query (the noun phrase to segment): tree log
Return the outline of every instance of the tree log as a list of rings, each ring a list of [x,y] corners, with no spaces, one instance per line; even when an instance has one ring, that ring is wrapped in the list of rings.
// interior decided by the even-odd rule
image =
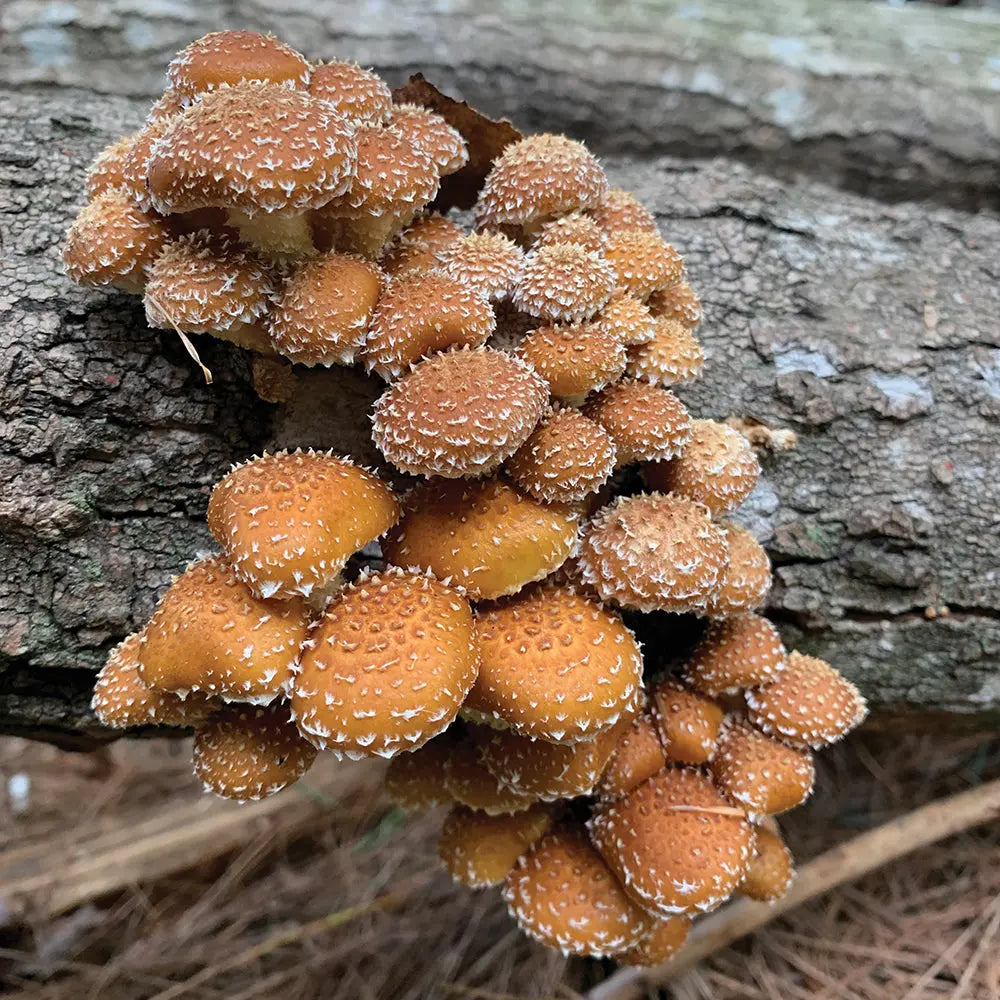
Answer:
[[[959,129],[975,152],[954,170],[962,184],[950,190],[934,159],[952,141],[927,97],[921,154],[904,115],[895,124],[914,163],[890,149],[863,165],[868,180],[855,184],[826,159],[827,179],[778,177],[779,159],[694,158],[707,150],[734,153],[734,116],[663,80],[647,94],[640,79],[656,63],[677,67],[675,35],[662,28],[663,55],[647,43],[630,63],[619,56],[641,40],[630,12],[591,56],[575,50],[594,38],[587,14],[550,46],[543,26],[529,36],[526,13],[502,25],[494,14],[461,22],[462,5],[415,7],[393,30],[377,19],[347,35],[293,4],[280,19],[257,3],[248,18],[314,53],[353,55],[392,69],[422,68],[437,82],[529,126],[560,127],[602,141],[608,170],[614,183],[632,189],[655,209],[664,235],[680,249],[705,303],[706,376],[680,394],[700,416],[744,416],[797,431],[798,448],[766,458],[764,480],[740,516],[768,546],[777,569],[770,609],[789,643],[835,661],[877,705],[897,713],[955,712],[978,718],[1000,711],[1000,577],[996,552],[1000,488],[995,471],[1000,410],[1000,221],[940,204],[884,203],[882,180],[901,170],[947,201],[984,202],[969,165],[1000,162],[986,104]],[[93,673],[112,645],[146,618],[169,578],[210,542],[203,521],[208,490],[233,462],[274,445],[334,447],[378,461],[356,418],[379,393],[379,384],[354,371],[303,374],[299,397],[284,407],[264,404],[251,391],[247,355],[224,343],[197,338],[216,383],[208,387],[174,335],[147,329],[138,299],[75,289],[63,275],[58,257],[64,230],[81,202],[85,165],[102,146],[140,124],[169,52],[209,27],[205,5],[173,4],[165,21],[124,14],[130,6],[75,3],[54,35],[41,34],[40,5],[29,1],[5,9],[0,78],[0,207],[5,254],[0,267],[0,483],[0,730],[85,746],[105,737],[86,708]],[[806,66],[798,82],[816,94],[829,87],[829,108],[811,121],[820,134],[837,131],[834,103],[872,99],[884,84],[884,114],[905,77],[885,52],[840,83]],[[649,114],[658,101],[679,122],[701,119],[705,145],[683,142],[682,157],[661,154],[674,140],[660,136]],[[942,70],[933,93],[960,111],[990,84],[975,74]],[[939,30],[974,47],[999,30],[987,11],[969,11]],[[816,33],[827,20],[817,7],[851,7],[880,20],[887,12],[864,4],[802,2],[785,6],[811,12]],[[763,86],[768,45],[743,65],[747,95]],[[520,74],[543,51],[555,61],[545,74]],[[692,53],[709,52],[706,25],[692,29]],[[790,157],[787,128],[775,141],[775,157]],[[719,16],[733,5],[702,2],[698,9]],[[495,51],[482,40],[490,24],[500,33]],[[96,92],[137,88],[143,99]],[[716,50],[715,70],[736,73]],[[921,11],[926,23],[955,12]],[[42,90],[37,81],[82,84]],[[847,133],[838,156],[853,157]]]

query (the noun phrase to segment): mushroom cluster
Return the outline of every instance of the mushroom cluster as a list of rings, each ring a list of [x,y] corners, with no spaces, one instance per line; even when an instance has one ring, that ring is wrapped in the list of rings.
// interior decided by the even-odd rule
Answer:
[[[467,154],[462,136],[431,110],[397,104],[380,78],[350,63],[315,65],[277,40],[249,32],[220,32],[193,43],[170,64],[171,90],[155,105],[145,129],[101,154],[89,177],[90,203],[71,230],[65,259],[74,279],[144,294],[150,322],[182,332],[211,332],[256,351],[308,365],[363,364],[388,384],[369,418],[375,445],[409,485],[405,494],[347,457],[312,450],[266,454],[233,468],[212,490],[207,519],[219,553],[200,558],[174,579],[146,626],[115,649],[98,678],[93,707],[107,726],[173,725],[194,728],[194,770],[210,791],[239,800],[262,798],[298,780],[321,751],[343,759],[387,758],[386,792],[407,811],[448,807],[438,850],[449,873],[470,887],[500,886],[511,913],[527,934],[567,953],[654,964],[680,948],[692,919],[737,893],[777,900],[790,884],[793,864],[773,817],[803,803],[814,787],[813,753],[858,725],[867,711],[861,694],[827,662],[787,649],[761,609],[772,581],[768,556],[749,532],[727,518],[755,488],[760,465],[748,440],[726,423],[692,417],[674,389],[702,371],[701,307],[677,251],[661,238],[654,217],[631,193],[611,187],[601,165],[582,143],[548,133],[513,140],[495,158],[480,188],[471,226],[429,209],[442,176],[462,167]],[[698,627],[696,641],[645,659],[641,642],[654,614]]]

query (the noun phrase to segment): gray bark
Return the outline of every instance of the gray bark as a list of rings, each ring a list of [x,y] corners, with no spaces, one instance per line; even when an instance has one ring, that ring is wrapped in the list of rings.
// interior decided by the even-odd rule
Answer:
[[[1000,579],[996,549],[1000,503],[995,443],[1000,415],[1000,220],[939,204],[887,204],[875,198],[899,172],[971,208],[988,200],[974,165],[999,162],[995,110],[973,99],[989,82],[935,63],[934,99],[912,90],[925,118],[919,130],[898,104],[910,82],[895,62],[853,66],[840,82],[808,66],[791,74],[810,96],[811,116],[772,132],[773,149],[736,145],[762,125],[750,97],[769,85],[767,43],[728,61],[710,48],[708,15],[691,52],[714,52],[713,73],[744,75],[742,108],[668,82],[644,90],[656,58],[630,30],[620,24],[595,56],[581,53],[591,12],[560,36],[526,34],[527,13],[511,23],[417,10],[390,31],[380,20],[348,37],[303,6],[285,5],[284,21],[251,4],[249,18],[315,54],[352,55],[393,70],[422,67],[433,81],[522,124],[603,137],[608,173],[655,208],[665,236],[683,252],[708,314],[701,331],[709,361],[704,379],[681,393],[700,416],[749,416],[800,433],[797,449],[766,459],[764,479],[743,515],[772,551],[777,581],[770,609],[789,641],[834,661],[880,706],[908,712],[996,713],[1000,708]],[[0,68],[0,212],[5,254],[0,270],[0,408],[0,730],[82,744],[103,737],[86,710],[92,676],[112,644],[143,621],[169,577],[209,542],[203,521],[208,489],[230,464],[268,445],[335,447],[374,457],[344,407],[359,413],[379,386],[355,372],[307,376],[302,397],[285,407],[261,403],[252,393],[245,354],[204,337],[198,346],[217,381],[208,388],[174,336],[146,328],[138,299],[74,289],[61,274],[59,251],[64,230],[81,202],[85,165],[104,144],[139,125],[168,53],[208,27],[205,5],[172,4],[162,21],[82,2],[55,35],[38,35],[40,3],[20,2],[5,9]],[[877,116],[895,113],[905,155],[892,145],[862,164],[863,184],[834,165],[850,163],[863,130],[841,132],[843,103],[872,100],[870,143],[880,144]],[[979,10],[943,22],[948,45],[983,45],[998,23]],[[675,147],[647,114],[655,100],[669,103],[671,121],[699,123],[700,140],[680,140],[684,157],[661,154]],[[826,151],[816,177],[774,178],[810,134]],[[24,57],[25,45],[61,46],[68,36],[71,56],[41,68]],[[809,15],[816,40],[828,7],[886,12],[848,3],[815,4],[786,4]],[[746,154],[753,168],[725,157],[692,158],[707,150]],[[704,2],[697,7],[719,18],[739,5]],[[958,133],[966,144],[958,162],[942,159]],[[140,90],[145,100],[94,92]],[[664,29],[667,57],[681,43]],[[501,43],[485,43],[486,25],[494,25]],[[79,85],[39,90],[38,80]]]

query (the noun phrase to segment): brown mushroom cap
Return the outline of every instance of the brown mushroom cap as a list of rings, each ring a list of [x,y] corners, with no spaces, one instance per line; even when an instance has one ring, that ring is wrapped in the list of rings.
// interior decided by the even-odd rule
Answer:
[[[129,636],[113,649],[97,677],[90,706],[102,724],[111,728],[120,729],[149,725],[188,727],[202,724],[218,705],[216,701],[194,691],[185,697],[148,686],[140,676],[139,652],[143,641],[143,632],[138,632]]]
[[[687,410],[674,394],[658,386],[643,382],[624,381],[606,388],[588,401],[583,409],[584,414],[598,423],[609,433],[616,446],[618,466],[624,466],[636,461],[655,461],[669,459],[681,454],[690,439],[693,424]]]
[[[760,902],[775,902],[786,894],[795,878],[794,862],[790,851],[781,836],[762,826],[757,828],[756,852],[738,889],[743,895]]]
[[[421,217],[400,232],[393,243],[387,248],[380,259],[382,267],[395,278],[413,272],[427,273],[442,264],[444,252],[466,234],[458,223],[441,215],[432,213]]]
[[[656,323],[645,304],[632,296],[616,295],[609,302],[598,316],[594,318],[594,323],[617,338],[627,347],[644,344],[653,339],[656,332]]]
[[[452,277],[467,287],[477,290],[491,300],[503,299],[513,288],[524,262],[524,252],[511,240],[500,233],[473,233],[460,237],[441,252],[442,267]]]
[[[534,243],[535,249],[554,244],[576,244],[587,250],[602,253],[605,242],[605,234],[592,218],[580,212],[573,212],[552,220],[542,225],[539,234]]]
[[[391,386],[376,403],[372,423],[372,438],[388,461],[405,473],[452,478],[484,476],[496,469],[526,441],[542,416],[549,400],[544,380],[525,362],[498,351],[465,349],[428,357]]]
[[[438,845],[438,854],[445,867],[455,880],[473,888],[500,885],[523,854],[551,829],[553,821],[553,809],[545,804],[537,804],[518,812],[493,816],[459,805],[454,807],[445,819]]]
[[[605,248],[605,256],[615,273],[617,289],[643,300],[656,290],[669,287],[681,281],[684,275],[684,260],[673,247],[663,241],[657,233],[638,230],[628,230],[609,234]]]
[[[100,287],[112,286],[139,295],[147,281],[148,271],[167,245],[169,235],[161,220],[140,210],[122,188],[110,188],[101,192],[81,210],[69,230],[63,253],[63,260],[70,279],[80,285]]]
[[[391,489],[375,475],[330,452],[297,451],[266,454],[234,467],[214,488],[208,507],[208,526],[240,577],[260,595],[285,600],[299,595],[307,597],[330,584],[353,553],[380,536],[399,519],[401,509]]]
[[[589,843],[585,831],[577,827],[562,827],[545,836],[521,859],[507,877],[503,891],[503,897],[511,914],[523,931],[545,945],[568,954],[598,957],[607,956],[636,945],[654,926],[654,919],[633,903],[622,889],[601,857]]]
[[[518,309],[551,323],[579,323],[595,315],[608,303],[615,285],[615,276],[612,269],[602,256],[578,244],[552,243],[533,250],[526,257],[512,295],[512,302]]]
[[[443,273],[412,273],[394,278],[376,307],[361,358],[367,367],[388,381],[402,374],[422,357],[455,346],[480,347],[485,343],[495,327],[494,314],[485,296],[474,287],[468,287],[459,279]],[[451,365],[465,363],[452,361]]]
[[[400,753],[392,758],[386,771],[383,786],[388,797],[398,806],[408,812],[419,812],[452,803],[454,798],[447,789],[445,779],[445,768],[455,742],[454,729],[450,728],[445,732],[425,743],[416,750]]]
[[[706,602],[705,613],[710,616],[723,616],[739,615],[763,605],[772,581],[770,561],[766,552],[747,530],[734,524],[719,524],[726,537],[731,558],[720,578],[718,585]]]
[[[124,153],[121,163],[121,184],[140,208],[147,212],[153,212],[153,205],[147,183],[149,163],[154,145],[170,127],[174,116],[161,115],[146,123],[144,127],[133,136],[128,148]]]
[[[682,684],[668,679],[657,684],[651,691],[654,716],[666,758],[672,762],[696,765],[706,763],[713,758],[724,717],[724,711],[715,701],[688,688]]]
[[[308,365],[352,364],[366,339],[371,318],[384,284],[384,277],[378,267],[359,256],[332,253],[298,263],[286,276],[268,317],[268,325],[272,347],[291,361]]]
[[[207,790],[226,798],[243,801],[263,799],[294,783],[310,768],[316,757],[317,750],[301,736],[290,716],[287,703],[279,702],[266,708],[234,703],[219,710],[196,732],[193,749],[194,771]]]
[[[626,357],[620,340],[593,324],[584,324],[575,326],[541,327],[523,337],[516,350],[517,355],[530,364],[546,382],[553,397],[572,403],[581,402],[588,393],[598,390],[617,380],[624,373]]]
[[[710,911],[726,900],[740,882],[751,859],[754,843],[754,829],[744,816],[738,815],[707,777],[692,768],[668,769],[642,783],[625,797],[599,806],[588,824],[592,841],[629,896],[646,909],[661,916]]]
[[[658,234],[658,229],[654,215],[630,192],[618,188],[607,190],[598,203],[589,209],[589,214],[605,234],[609,235],[630,230],[638,230]]]
[[[702,503],[716,516],[737,508],[754,491],[760,472],[760,466],[755,453],[745,437],[728,425],[710,420],[693,420],[691,435],[682,452],[672,460],[647,466],[644,471],[647,484],[652,490],[683,495]]]
[[[498,479],[472,483],[433,481],[416,488],[406,499],[404,517],[382,544],[386,560],[393,565],[425,569],[461,588],[474,600],[488,600],[511,594],[554,571],[570,554],[577,536],[577,520],[572,512],[558,505],[544,505],[524,497]]]
[[[467,723],[464,734],[456,739],[445,765],[444,774],[446,788],[455,801],[469,808],[483,812],[491,816],[513,813],[527,809],[535,803],[535,798],[502,785],[482,761],[481,748],[489,728]]]
[[[710,622],[701,640],[692,652],[684,669],[685,679],[702,694],[712,697],[735,692],[743,688],[759,686],[773,681],[784,667],[785,649],[777,630],[769,620],[756,614],[745,614]]]
[[[483,656],[479,676],[468,698],[469,707],[515,729],[522,736],[568,744],[612,727],[624,713],[632,713],[640,693],[643,663],[640,649],[633,635],[617,615],[569,589],[541,586],[477,611],[477,628]]]
[[[668,495],[652,494],[620,498],[599,511],[584,530],[578,553],[581,576],[585,584],[595,587],[604,599],[644,611],[698,612],[714,589],[728,559],[725,535],[711,522],[706,508],[685,498]]]
[[[506,147],[495,162],[483,186],[477,208],[477,220],[480,226],[521,225],[595,205],[607,191],[607,178],[601,166],[583,144],[560,135],[540,134],[527,137]]]
[[[691,919],[685,916],[675,916],[659,920],[653,929],[634,946],[613,956],[619,964],[640,967],[648,967],[658,965],[666,961],[679,951],[686,941],[691,928]]]
[[[313,66],[309,82],[309,92],[313,97],[330,105],[340,114],[356,121],[374,124],[383,124],[388,118],[392,109],[392,97],[390,89],[383,79],[371,70],[363,68],[355,62],[334,60],[328,63],[320,63]]]
[[[856,687],[825,661],[794,651],[787,656],[785,668],[772,683],[748,691],[746,695],[750,722],[766,733],[772,733],[797,745],[819,748],[837,741],[862,722],[867,714],[867,703]]]
[[[601,426],[573,408],[557,411],[543,421],[515,454],[506,462],[505,471],[517,487],[539,501],[569,503],[579,501],[597,492],[614,472],[616,453],[613,441]]]
[[[812,755],[808,750],[797,749],[767,735],[734,717],[727,717],[719,734],[716,751],[710,765],[710,772],[716,785],[730,801],[746,810],[751,819],[758,821],[765,815],[775,815],[792,809],[804,803],[813,790],[815,771]]]
[[[285,211],[300,212],[321,207],[350,188],[354,176],[357,150],[352,126],[323,103],[303,93],[276,86],[246,83],[209,92],[175,119],[155,145],[149,161],[148,186],[154,206],[163,213],[182,212],[208,207],[238,208],[246,213]]]
[[[689,328],[676,320],[659,318],[654,321],[654,336],[648,341],[630,348],[627,372],[632,377],[664,386],[670,386],[696,378],[701,374],[704,363],[704,352]]]
[[[246,81],[267,82],[293,88],[304,88],[309,81],[310,65],[304,56],[274,37],[247,30],[225,30],[204,35],[180,51],[169,64],[167,71],[174,93],[187,101],[204,92]]]
[[[690,328],[696,327],[703,319],[703,310],[699,296],[688,283],[683,281],[672,286],[652,292],[647,300],[647,304],[652,315],[657,318],[676,320]]]
[[[170,118],[183,111],[186,103],[179,93],[169,86],[160,97],[154,102],[146,116],[146,122],[151,123],[166,118]]]
[[[219,556],[192,563],[181,576],[175,578],[162,598],[144,632],[139,655],[141,679],[150,686],[183,694],[191,690],[216,695],[226,700],[249,702],[270,702],[280,693],[298,659],[309,625],[309,613],[301,601],[267,602],[256,597]]]
[[[596,794],[600,799],[609,800],[620,798],[667,766],[667,761],[661,741],[658,724],[651,710],[646,710],[634,718],[614,748],[596,787]]]
[[[122,164],[137,138],[137,133],[123,137],[104,148],[95,158],[88,169],[86,184],[87,197],[91,200],[109,189],[125,187],[126,183],[122,173]]]
[[[469,158],[467,146],[461,134],[440,115],[426,108],[412,104],[399,104],[391,109],[390,126],[404,136],[408,141],[431,157],[439,174],[445,176],[454,173],[466,164]]]
[[[315,626],[295,672],[291,696],[293,715],[301,731],[314,745],[351,759],[373,756],[389,757],[418,747],[445,730],[454,719],[479,670],[479,653],[471,609],[465,597],[429,576],[390,570],[361,577],[334,597]]]

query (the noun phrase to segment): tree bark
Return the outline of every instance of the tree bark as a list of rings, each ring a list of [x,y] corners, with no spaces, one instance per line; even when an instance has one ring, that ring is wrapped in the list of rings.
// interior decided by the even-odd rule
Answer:
[[[596,35],[586,10],[558,37],[548,21],[529,32],[527,9],[501,24],[497,14],[463,20],[461,2],[444,13],[418,4],[394,26],[372,19],[351,34],[322,22],[306,6],[284,5],[282,19],[256,3],[247,18],[315,54],[357,56],[391,70],[423,68],[433,81],[529,127],[554,127],[600,139],[612,183],[632,189],[655,209],[664,235],[682,251],[708,314],[700,332],[709,359],[705,378],[680,393],[698,416],[745,416],[798,431],[798,448],[765,459],[765,477],[740,517],[767,543],[777,570],[770,609],[789,643],[832,660],[861,685],[876,706],[898,713],[955,712],[978,717],[1000,711],[1000,578],[996,550],[1000,488],[995,470],[1000,409],[1000,220],[940,204],[884,203],[885,179],[903,173],[940,197],[974,207],[989,199],[972,166],[1000,160],[978,74],[942,70],[930,96],[911,91],[926,115],[921,130],[900,111],[906,76],[889,55],[911,39],[874,39],[866,73],[851,48],[844,81],[806,65],[796,79],[809,95],[828,94],[827,109],[774,133],[773,155],[739,146],[736,105],[704,104],[665,71],[679,65],[679,6],[643,5],[644,17],[663,7],[662,52],[644,38],[629,11],[608,35]],[[5,256],[0,266],[0,442],[0,730],[85,746],[104,736],[86,708],[93,674],[112,645],[146,618],[169,578],[210,541],[203,522],[208,490],[230,465],[268,446],[334,447],[377,462],[357,417],[379,393],[379,384],[352,370],[303,375],[295,402],[274,407],[254,397],[246,354],[205,337],[197,344],[216,381],[208,387],[174,335],[147,329],[138,299],[73,288],[58,264],[63,232],[81,202],[85,165],[102,146],[140,124],[169,52],[210,27],[206,5],[172,5],[169,20],[140,19],[128,6],[76,3],[54,35],[39,35],[41,3],[20,2],[5,10],[0,55],[0,200]],[[691,29],[692,51],[722,77],[742,66],[745,122],[783,47],[763,44],[728,61],[720,55],[723,7],[731,33],[734,4],[700,2],[704,23]],[[893,147],[858,163],[865,182],[837,168],[857,155],[850,132],[834,141],[845,102],[870,100],[871,115],[896,112],[906,156]],[[1000,30],[987,12],[933,11],[918,15],[952,45],[976,46]],[[785,6],[812,25],[807,51],[821,38],[828,8],[853,8],[882,23],[884,9],[843,2],[815,5],[802,0]],[[777,177],[809,130],[827,153],[796,179]],[[666,105],[670,122],[700,122],[700,140],[682,139],[679,157],[649,115]],[[953,123],[968,144],[948,183],[942,175]],[[695,156],[708,150],[742,154],[757,165]],[[979,114],[956,124],[935,113],[951,100],[956,117]],[[143,100],[104,93],[126,87],[142,92]],[[875,124],[867,140],[877,145],[889,133]],[[63,63],[51,55],[64,43],[72,52]],[[646,86],[658,59],[661,80]],[[40,89],[40,80],[77,85]]]

